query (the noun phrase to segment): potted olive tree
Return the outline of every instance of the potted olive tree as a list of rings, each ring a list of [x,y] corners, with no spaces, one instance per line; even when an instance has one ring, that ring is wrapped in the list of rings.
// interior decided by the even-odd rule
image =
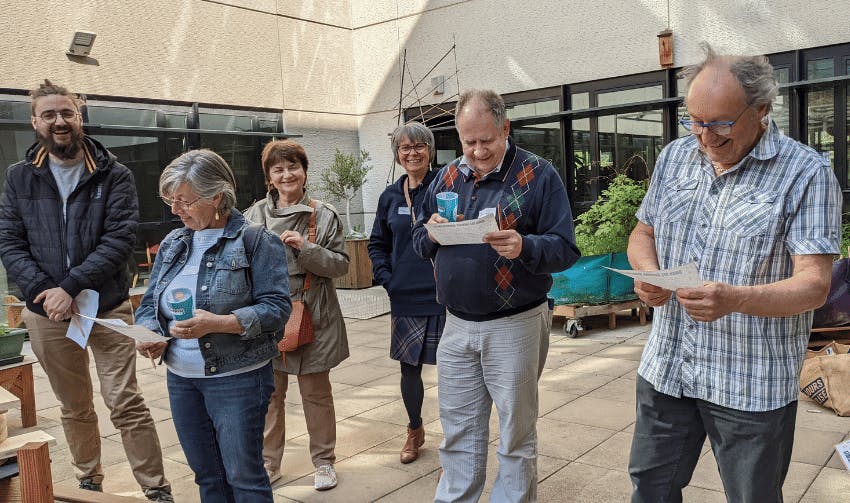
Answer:
[[[372,267],[367,248],[368,236],[357,226],[352,224],[351,217],[351,203],[367,180],[367,174],[373,167],[367,163],[370,159],[367,150],[361,150],[357,155],[344,153],[337,149],[332,164],[320,174],[319,190],[332,200],[345,202],[345,210],[347,229],[346,236],[346,250],[350,259],[349,269],[347,274],[335,280],[335,285],[339,288],[365,288],[371,286],[372,278]]]

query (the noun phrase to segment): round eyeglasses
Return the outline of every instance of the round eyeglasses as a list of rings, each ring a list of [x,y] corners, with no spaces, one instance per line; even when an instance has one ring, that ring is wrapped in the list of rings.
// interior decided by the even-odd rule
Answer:
[[[64,109],[59,111],[52,110],[48,110],[44,111],[40,114],[38,116],[42,121],[48,124],[52,124],[56,122],[57,118],[61,116],[64,121],[69,122],[75,120],[80,114],[76,111],[68,109]]]

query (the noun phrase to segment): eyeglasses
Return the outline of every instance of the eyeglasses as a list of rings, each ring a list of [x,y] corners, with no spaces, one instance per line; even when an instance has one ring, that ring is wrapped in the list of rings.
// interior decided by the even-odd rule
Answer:
[[[402,145],[398,147],[398,152],[401,154],[406,155],[414,151],[417,153],[422,153],[426,151],[429,147],[429,145],[425,143],[417,143],[413,145]]]
[[[64,109],[59,111],[51,110],[47,110],[38,115],[41,120],[48,124],[53,124],[60,115],[64,121],[69,122],[76,119],[80,114],[76,111],[68,109]]]
[[[186,210],[190,209],[193,205],[203,198],[199,197],[192,202],[188,202],[177,200],[162,196],[159,198],[168,206],[179,209]]]
[[[746,110],[750,108],[748,104],[738,115],[733,121],[717,121],[705,123],[686,119],[680,119],[679,122],[682,126],[693,134],[698,135],[702,133],[705,128],[707,128],[713,133],[720,136],[728,136],[731,132],[732,128]]]

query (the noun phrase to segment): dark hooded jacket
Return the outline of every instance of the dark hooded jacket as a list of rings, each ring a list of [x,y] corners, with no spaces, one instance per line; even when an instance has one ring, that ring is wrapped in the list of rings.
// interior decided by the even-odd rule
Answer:
[[[74,298],[83,288],[99,291],[99,312],[111,310],[128,298],[128,259],[131,255],[138,225],[138,203],[133,175],[128,168],[117,162],[115,156],[96,140],[86,137],[83,174],[67,200],[67,219],[63,219],[63,205],[56,181],[51,172],[48,151],[37,142],[27,152],[26,159],[8,167],[3,194],[0,198],[0,257],[10,279],[16,282],[25,297],[27,309],[45,316],[42,304],[34,304],[33,300],[42,291],[59,286]]]

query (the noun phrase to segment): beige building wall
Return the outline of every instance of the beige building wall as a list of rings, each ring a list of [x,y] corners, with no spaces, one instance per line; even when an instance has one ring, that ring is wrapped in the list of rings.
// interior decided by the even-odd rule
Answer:
[[[483,86],[507,93],[659,70],[656,33],[669,26],[673,31],[675,65],[694,63],[700,59],[699,41],[706,40],[729,52],[768,53],[849,42],[850,5],[847,1],[749,0],[425,0],[149,0],[138,2],[107,0],[6,0],[0,20],[0,88],[29,88],[46,75],[82,93],[273,108],[283,110],[287,131],[300,135],[311,159],[310,182],[331,161],[335,147],[351,152],[365,147],[372,155],[373,170],[356,211],[366,211],[365,226],[370,227],[376,201],[393,169],[388,134],[397,125],[400,93],[403,107],[449,99],[459,90]],[[63,54],[75,29],[95,31],[98,35],[89,65],[72,61]],[[414,93],[410,82],[422,79],[456,42],[456,51],[430,72],[448,77],[446,93],[440,97],[425,92],[429,85]],[[405,50],[409,70],[402,90],[401,59]]]

